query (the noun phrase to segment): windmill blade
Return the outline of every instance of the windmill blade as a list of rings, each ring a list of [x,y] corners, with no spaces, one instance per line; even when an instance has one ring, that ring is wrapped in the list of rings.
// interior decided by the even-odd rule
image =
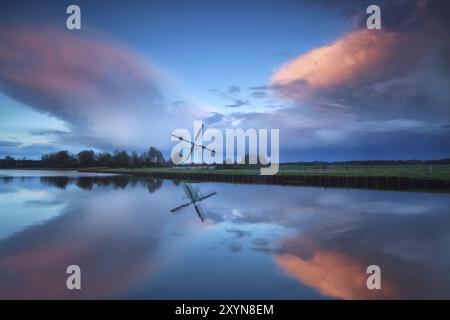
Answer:
[[[183,138],[183,137],[172,134],[171,136],[176,138],[181,141],[191,144],[191,147],[188,154],[186,156],[187,159],[191,156],[193,152],[195,147],[201,148],[201,149],[210,151],[214,157],[216,151],[200,144],[198,144],[196,143],[199,136],[205,127],[205,126],[203,123],[202,126],[199,130],[195,136],[194,141],[190,141]]]
[[[186,156],[186,160],[187,158],[188,160],[191,155],[193,151],[195,143],[192,142],[183,138],[183,137],[172,134],[171,136],[178,139],[178,140],[182,141],[191,145],[190,149]],[[184,158],[184,155],[183,156]]]
[[[183,204],[170,210],[173,213],[179,210],[188,206],[192,205],[193,202],[190,202]]]
[[[204,146],[199,146],[204,150],[208,150],[209,151],[214,155],[215,154],[215,150],[209,148]]]
[[[196,143],[198,138],[200,134],[203,130],[204,126],[203,122],[202,125],[198,132],[197,133],[194,139],[194,143]]]
[[[202,195],[199,190],[197,186],[194,185],[190,185],[190,190],[192,197],[194,201],[198,201],[199,197],[203,196]]]
[[[189,199],[193,202],[197,201],[199,197],[199,193],[198,189],[194,187],[191,184],[185,183],[183,184],[183,188],[188,199]]]
[[[182,186],[186,196],[186,198],[192,200],[190,201],[194,201],[194,200],[190,187],[187,183],[183,183]]]
[[[191,142],[191,149],[190,147],[189,151],[186,156],[186,160],[190,159],[192,153],[194,148],[195,144]]]
[[[214,195],[218,193],[215,191],[213,191],[207,194],[203,195],[196,200],[197,201],[201,201],[213,196]]]
[[[187,140],[183,140],[185,139],[183,137],[172,134],[170,135],[175,138],[176,138],[181,141],[185,141]]]
[[[203,223],[205,219],[205,215],[203,210],[200,205],[196,202],[194,202],[194,206],[197,213],[202,223]]]

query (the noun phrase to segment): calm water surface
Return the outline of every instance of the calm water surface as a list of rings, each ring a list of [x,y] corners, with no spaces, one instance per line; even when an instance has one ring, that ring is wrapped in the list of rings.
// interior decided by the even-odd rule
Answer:
[[[202,223],[192,204],[172,214],[170,210],[187,202],[182,184],[168,180],[136,179],[123,176],[104,176],[66,171],[20,171],[0,170],[0,298],[63,298],[188,299],[299,299],[450,298],[450,195],[443,194],[377,191],[211,183],[190,184],[191,188],[198,188],[204,195],[213,189],[218,194],[199,202],[207,219]],[[82,290],[70,292],[66,287],[66,267],[73,264],[79,265],[82,271]],[[380,265],[382,273],[382,290],[371,291],[366,288],[366,267],[373,264]]]

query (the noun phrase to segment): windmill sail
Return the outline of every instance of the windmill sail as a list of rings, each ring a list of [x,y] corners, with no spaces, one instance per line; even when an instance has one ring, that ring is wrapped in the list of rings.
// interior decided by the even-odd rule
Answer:
[[[202,222],[204,222],[205,218],[204,212],[199,203],[199,202],[208,198],[216,194],[216,192],[212,191],[206,194],[202,194],[199,189],[187,183],[181,183],[182,187],[184,191],[186,198],[190,200],[190,201],[172,209],[171,211],[172,213],[176,212],[181,209],[189,206],[193,204],[196,212]],[[187,140],[180,136],[172,135],[172,136],[186,143],[189,143],[191,146],[188,153],[184,158],[189,160],[194,151],[194,148],[201,148],[203,152],[203,150],[208,150],[214,155],[216,151],[197,143],[197,141],[201,134],[204,128],[204,123],[195,135],[194,140],[192,141]]]
[[[203,223],[205,219],[205,215],[204,212],[199,203],[195,202],[194,201],[194,206],[197,213],[202,223]]]
[[[215,156],[215,150],[209,148],[197,143],[197,141],[205,126],[203,123],[201,128],[200,128],[195,136],[193,141],[190,141],[183,138],[183,137],[172,134],[172,136],[191,145],[191,146],[186,156],[186,159],[189,159],[193,153],[195,148],[200,148],[203,150],[207,150],[211,152],[213,156],[214,154]]]
[[[192,202],[187,202],[189,203],[186,203],[172,209],[171,212],[173,213],[192,204]]]
[[[201,221],[204,222],[206,218],[206,216],[199,202],[204,200],[216,194],[216,191],[211,191],[206,194],[202,194],[197,187],[191,185],[187,183],[181,183],[182,186],[185,193],[185,197],[190,200],[190,201],[172,209],[171,212],[174,213],[183,208],[193,205],[196,212]]]

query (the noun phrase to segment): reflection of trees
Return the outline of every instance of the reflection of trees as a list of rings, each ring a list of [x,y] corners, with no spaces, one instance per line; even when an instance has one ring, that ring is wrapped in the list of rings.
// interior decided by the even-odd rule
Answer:
[[[112,184],[117,188],[125,189],[132,178],[131,178],[128,176],[122,175],[112,176]]]
[[[91,190],[94,184],[94,180],[89,177],[78,177],[76,181],[76,185],[80,188],[84,190]]]
[[[10,183],[13,179],[13,177],[1,177],[2,181],[2,182],[6,184],[6,183]]]
[[[150,193],[152,193],[162,187],[163,180],[159,179],[149,179],[137,178],[124,175],[116,175],[112,176],[95,176],[73,177],[56,176],[40,177],[40,180],[43,184],[56,187],[60,189],[66,189],[68,185],[74,184],[81,189],[86,190],[91,190],[94,186],[105,187],[110,186],[117,188],[124,189],[128,187],[132,188],[139,186],[147,188]],[[14,179],[13,177],[2,177],[2,180],[7,183]]]
[[[5,184],[12,182],[14,180],[20,180],[23,184],[23,182],[28,181],[34,179],[34,177],[30,176],[15,177],[13,176],[3,176],[5,177],[0,177],[1,181]]]
[[[66,189],[66,188],[70,181],[70,178],[62,176],[57,176],[53,177],[49,176],[47,177],[43,176],[45,177],[40,177],[41,184],[42,183],[46,185],[54,186],[60,189]]]
[[[162,186],[163,180],[159,179],[149,179],[151,180],[147,180],[147,188],[150,193],[154,193],[157,190]]]

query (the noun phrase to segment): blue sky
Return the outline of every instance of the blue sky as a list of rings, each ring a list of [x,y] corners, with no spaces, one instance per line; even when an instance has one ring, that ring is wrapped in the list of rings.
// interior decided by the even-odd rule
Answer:
[[[445,88],[449,78],[448,46],[442,42],[450,27],[440,13],[445,5],[440,1],[379,1],[383,19],[383,29],[368,32],[365,27],[367,1],[237,1],[127,1],[44,1],[36,2],[19,0],[13,4],[1,3],[0,94],[0,156],[39,158],[42,153],[63,149],[75,152],[85,148],[112,151],[119,148],[142,151],[154,144],[168,155],[173,143],[169,139],[171,130],[181,127],[192,129],[193,120],[202,119],[211,127],[280,128],[281,161],[310,160],[329,160],[439,158],[449,157],[449,94]],[[66,30],[66,6],[76,3],[81,7],[82,30]]]

